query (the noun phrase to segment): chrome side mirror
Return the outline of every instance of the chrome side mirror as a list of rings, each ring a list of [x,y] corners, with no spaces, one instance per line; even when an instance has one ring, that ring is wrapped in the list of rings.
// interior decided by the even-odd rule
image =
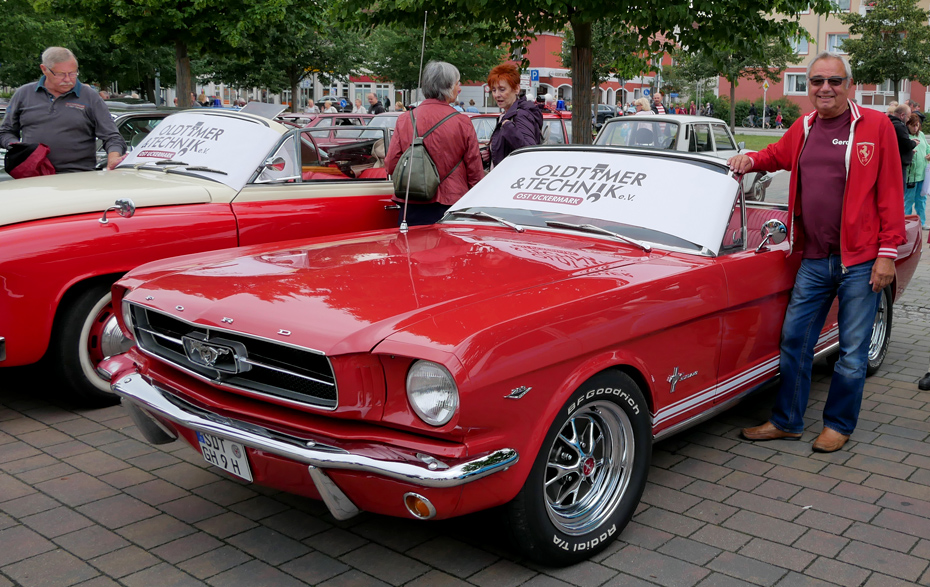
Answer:
[[[286,161],[283,157],[279,157],[271,158],[267,159],[264,164],[264,168],[271,171],[280,172],[284,170],[286,166]]]
[[[115,210],[121,217],[130,218],[134,216],[136,208],[132,200],[127,198],[128,199],[117,199],[114,206],[112,206],[103,211],[103,216],[98,220],[102,224],[108,224],[107,213],[110,211]]]
[[[768,243],[779,244],[787,238],[787,229],[784,223],[776,219],[771,219],[763,224],[761,231],[763,237],[762,241],[755,251],[755,253],[759,253],[768,250]]]

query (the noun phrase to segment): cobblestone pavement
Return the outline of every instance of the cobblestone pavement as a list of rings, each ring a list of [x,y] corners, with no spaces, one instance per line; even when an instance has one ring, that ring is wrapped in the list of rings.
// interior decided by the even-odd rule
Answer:
[[[143,442],[120,406],[96,410],[73,409],[56,397],[39,370],[2,370],[0,385],[0,587],[129,586],[381,586],[596,586],[865,585],[871,587],[930,583],[930,392],[920,392],[914,383],[926,371],[930,349],[930,253],[925,258],[906,295],[897,303],[891,350],[882,370],[868,381],[859,428],[844,451],[827,455],[810,453],[810,443],[822,427],[820,416],[830,374],[819,365],[803,442],[749,443],[738,438],[738,428],[763,421],[773,398],[769,391],[690,431],[655,445],[650,480],[633,522],[606,551],[587,562],[565,569],[544,568],[520,560],[503,540],[497,517],[492,512],[444,522],[426,523],[364,514],[347,522],[335,522],[319,503],[235,482],[207,466],[198,453],[179,442],[155,448]]]

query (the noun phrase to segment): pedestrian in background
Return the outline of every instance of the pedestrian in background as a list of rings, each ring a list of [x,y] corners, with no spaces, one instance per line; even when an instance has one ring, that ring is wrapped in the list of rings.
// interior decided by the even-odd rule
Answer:
[[[775,120],[775,125],[776,129],[783,129],[783,118],[781,108],[782,107],[778,105]]]
[[[653,101],[651,107],[652,112],[656,114],[666,114],[666,110],[662,103],[663,95],[657,91],[653,97]]]
[[[910,138],[906,124],[910,116],[910,108],[905,104],[898,104],[890,110],[888,116],[892,123],[896,134],[898,148],[901,160],[902,170],[902,182],[904,182],[908,174],[908,167],[913,160],[915,144]]]
[[[360,99],[356,99],[355,102],[354,109],[353,107],[352,113],[367,113],[367,109],[362,105],[362,100]]]
[[[422,203],[408,202],[406,216],[402,211],[399,220],[406,218],[408,226],[432,224],[441,218],[447,210],[484,176],[475,129],[467,116],[457,115],[450,105],[460,92],[460,74],[456,67],[446,62],[431,61],[424,67],[421,85],[425,98],[415,109],[417,136],[422,136],[450,114],[455,114],[436,128],[424,140],[424,145],[435,165],[441,181],[433,201]],[[400,157],[412,143],[413,129],[410,111],[398,117],[396,128],[386,156],[385,165],[388,175],[393,173]],[[369,103],[375,95],[369,94]]]
[[[692,115],[696,115],[697,113],[697,108],[694,101],[690,102],[689,110],[689,114]]]
[[[921,118],[915,113],[910,115],[907,124],[909,137],[915,144],[912,162],[907,171],[904,198],[904,215],[910,214],[913,208],[918,216],[923,229],[929,228],[926,219],[926,197],[923,191],[923,186],[927,162],[930,157],[930,147],[920,129],[921,125]]]
[[[652,109],[652,105],[649,99],[645,97],[642,97],[634,101],[634,103],[636,110],[636,115],[654,115],[655,113]]]
[[[328,101],[324,101],[322,113],[329,114],[333,114],[338,113],[338,110],[332,105],[331,101],[327,100]]]
[[[835,365],[823,413],[824,427],[812,446],[814,451],[828,453],[841,449],[857,426],[867,368],[872,328],[882,290],[894,281],[897,247],[906,243],[903,209],[903,185],[895,132],[886,115],[854,104],[849,98],[852,75],[848,62],[838,53],[822,52],[807,66],[808,96],[815,110],[790,127],[780,140],[759,152],[734,156],[727,161],[734,172],[791,170],[798,171],[789,189],[789,235],[799,235],[791,244],[800,247],[802,258],[784,320],[780,348],[780,385],[770,419],[765,424],[741,430],[742,437],[756,442],[777,439],[796,440],[801,437],[809,397],[814,350],[833,300],[838,297],[839,359]]]
[[[755,119],[757,112],[754,103],[751,103],[750,106],[748,116],[750,125],[752,128],[755,124]]]
[[[368,113],[371,114],[380,114],[386,112],[386,109],[378,99],[374,93],[370,93],[366,96],[369,104]]]
[[[476,102],[472,99],[470,100],[469,101],[469,106],[466,108],[466,112],[473,113],[479,113],[479,109],[476,106]]]
[[[499,117],[491,136],[490,147],[492,166],[496,166],[513,151],[521,147],[540,144],[543,121],[542,114],[536,104],[519,95],[520,81],[520,73],[516,66],[510,63],[497,66],[490,71],[487,82],[492,96],[503,113]]]
[[[17,143],[32,145],[44,144],[49,147],[48,160],[55,168],[56,173],[63,173],[94,170],[96,166],[97,138],[103,142],[103,148],[107,153],[107,169],[113,169],[124,157],[127,147],[114,122],[104,101],[92,87],[82,84],[78,78],[78,62],[73,53],[65,47],[49,47],[43,53],[40,68],[43,74],[38,81],[24,85],[16,90],[7,108],[5,117],[0,125],[0,146],[6,149]]]

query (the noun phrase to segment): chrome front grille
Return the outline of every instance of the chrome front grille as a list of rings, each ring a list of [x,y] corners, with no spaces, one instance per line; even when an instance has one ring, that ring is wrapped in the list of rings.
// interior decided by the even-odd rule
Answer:
[[[261,393],[316,406],[332,409],[338,405],[338,393],[332,368],[327,358],[322,354],[232,332],[193,324],[137,304],[130,304],[133,327],[137,343],[141,349],[187,371],[208,379],[218,385]]]

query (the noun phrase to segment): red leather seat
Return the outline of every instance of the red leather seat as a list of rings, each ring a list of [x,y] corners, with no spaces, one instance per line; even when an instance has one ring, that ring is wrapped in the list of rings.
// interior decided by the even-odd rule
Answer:
[[[361,171],[358,177],[361,179],[371,178],[376,179],[387,179],[387,172],[385,167],[381,167],[379,168],[367,168]]]

